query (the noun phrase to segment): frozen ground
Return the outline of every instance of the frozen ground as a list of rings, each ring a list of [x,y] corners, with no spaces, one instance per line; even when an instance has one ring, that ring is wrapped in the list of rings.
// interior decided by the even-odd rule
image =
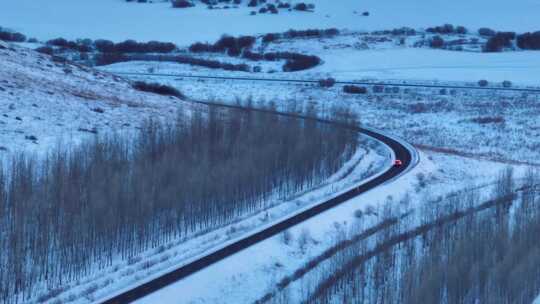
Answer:
[[[322,112],[334,105],[347,105],[360,115],[361,122],[400,136],[418,147],[422,152],[420,165],[412,172],[390,184],[372,191],[316,218],[291,229],[294,241],[288,245],[283,243],[283,236],[278,236],[248,249],[141,300],[140,303],[155,303],[161,301],[181,303],[222,303],[224,298],[228,302],[251,303],[273,287],[284,277],[293,273],[298,267],[334,244],[338,233],[355,224],[354,211],[376,209],[390,198],[401,211],[410,209],[419,211],[422,203],[457,190],[479,186],[483,195],[489,195],[491,191],[490,185],[500,170],[510,165],[515,167],[518,175],[529,165],[538,167],[540,128],[535,119],[538,114],[539,95],[505,92],[464,90],[414,89],[402,89],[386,88],[385,93],[371,93],[364,95],[345,95],[339,85],[328,90],[312,85],[247,81],[199,80],[150,77],[178,87],[192,99],[223,101],[233,104],[249,104],[251,99],[254,105],[263,107],[270,102],[275,102],[280,110],[296,112],[310,105]],[[309,231],[310,241],[307,249],[301,249],[297,241],[305,230]],[[411,204],[406,206],[399,203],[404,195],[409,195]],[[293,293],[301,294],[302,284],[292,284]]]
[[[104,134],[117,132],[128,135],[136,132],[142,122],[149,117],[166,121],[176,119],[178,115],[189,115],[193,111],[204,108],[178,99],[143,93],[133,90],[129,82],[121,78],[85,67],[56,61],[49,57],[24,48],[1,44],[0,63],[2,70],[0,77],[0,155],[2,159],[24,152],[44,156],[56,148],[67,149],[73,144]],[[183,240],[177,240],[165,246],[151,250],[127,261],[117,261],[110,267],[91,273],[83,280],[67,283],[63,286],[55,286],[53,290],[40,289],[37,296],[55,294],[47,303],[55,303],[59,298],[62,302],[89,303],[127,286],[138,284],[152,276],[176,267],[188,260],[252,231],[323,200],[379,172],[388,165],[389,153],[385,147],[367,138],[361,138],[358,150],[342,169],[312,191],[294,195],[284,201],[275,201],[272,208],[245,217],[230,225]]]
[[[165,246],[150,250],[126,261],[116,261],[111,266],[93,273],[83,280],[75,282],[70,282],[60,288],[62,292],[52,297],[47,303],[92,303],[96,301],[101,301],[118,292],[141,284],[170,271],[196,258],[223,247],[232,242],[271,225],[277,221],[306,209],[314,204],[328,199],[356,185],[362,181],[386,169],[389,165],[389,152],[386,147],[377,142],[367,138],[362,138],[359,144],[359,149],[347,164],[324,183],[311,191],[294,195],[282,201],[276,200],[271,204],[271,208],[254,213],[244,218],[240,218],[232,224],[182,240],[176,240]],[[43,290],[40,295],[45,295],[55,291]],[[89,294],[85,291],[94,290]]]
[[[507,80],[521,86],[540,86],[540,79],[536,75],[540,75],[540,51],[510,51],[499,53],[481,53],[481,47],[485,42],[485,38],[473,33],[465,35],[442,35],[446,41],[463,41],[460,45],[465,51],[435,49],[416,45],[430,39],[434,34],[419,32],[413,36],[408,36],[348,31],[343,31],[340,35],[332,37],[314,38],[281,39],[269,44],[262,44],[259,40],[254,47],[254,52],[281,52],[285,51],[315,55],[322,59],[322,63],[311,69],[295,72],[282,72],[283,61],[252,61],[219,53],[191,54],[197,57],[235,64],[245,63],[252,68],[258,67],[262,73],[234,72],[176,63],[158,62],[127,62],[110,65],[102,68],[111,71],[123,71],[184,74],[262,77],[271,77],[291,79],[318,79],[331,77],[341,80],[359,80],[366,79],[408,81],[443,81],[468,82],[475,87],[480,79],[484,79],[495,85]]]
[[[210,266],[180,281],[142,299],[136,303],[252,303],[267,292],[276,288],[276,284],[341,239],[342,235],[358,225],[366,229],[380,222],[379,216],[373,213],[381,214],[381,208],[386,203],[391,202],[404,213],[420,206],[424,202],[463,188],[477,186],[481,187],[483,194],[487,196],[491,191],[489,186],[497,172],[506,166],[505,164],[460,157],[441,153],[426,152],[421,154],[422,161],[419,166],[402,178],[378,188],[290,229],[291,240],[287,243],[283,234],[277,236],[253,246],[225,260]],[[301,295],[306,282],[292,282],[291,287],[291,304],[299,301],[294,295]],[[365,215],[361,219],[355,216],[355,210],[363,210]],[[402,198],[409,195],[410,205],[401,204]],[[307,236],[307,245],[302,246],[302,235]],[[521,168],[517,168],[516,173],[521,174]]]
[[[407,26],[415,28],[432,26],[447,23],[460,24],[475,30],[481,27],[492,27],[500,30],[529,31],[538,30],[538,23],[534,21],[540,8],[540,3],[535,0],[521,0],[513,1],[510,6],[506,0],[445,1],[441,0],[421,0],[409,1],[387,0],[342,0],[338,2],[325,0],[316,0],[306,1],[316,5],[315,13],[285,12],[275,15],[270,14],[249,16],[251,8],[247,8],[244,0],[239,9],[217,10],[208,10],[202,5],[188,9],[172,9],[169,3],[140,4],[127,2],[123,0],[100,0],[88,1],[52,0],[47,2],[31,0],[8,0],[3,2],[0,17],[3,26],[12,28],[42,40],[46,40],[61,36],[72,39],[79,38],[122,40],[130,38],[141,40],[157,40],[170,41],[183,45],[200,40],[213,41],[224,33],[233,34],[250,34],[285,31],[289,29],[322,28],[334,27],[355,30],[376,30]],[[370,17],[360,16],[363,11],[370,11]]]
[[[315,77],[327,74],[339,79],[360,79],[364,78],[391,79],[454,81],[469,81],[475,83],[481,79],[487,79],[494,82],[500,82],[508,80],[521,84],[532,85],[540,85],[540,79],[534,75],[540,75],[540,53],[532,51],[495,54],[450,51],[429,49],[401,49],[396,49],[355,51],[351,50],[337,50],[328,52],[322,55],[325,64],[308,72]]]
[[[30,151],[44,155],[54,148],[87,139],[110,132],[129,133],[135,131],[144,120],[150,117],[166,120],[173,119],[180,114],[189,114],[194,105],[175,98],[162,97],[158,95],[143,93],[132,89],[129,83],[117,77],[81,66],[51,61],[51,57],[42,55],[24,48],[15,47],[0,50],[0,157],[4,157],[24,151]]]
[[[426,149],[450,152],[454,154],[514,163],[525,163],[539,165],[540,152],[540,122],[536,118],[540,113],[540,94],[533,94],[510,92],[469,90],[409,89],[386,87],[384,93],[374,93],[370,87],[368,94],[354,95],[343,93],[341,85],[326,89],[313,85],[269,82],[191,79],[185,78],[151,77],[151,79],[164,82],[177,87],[189,97],[198,100],[215,100],[242,104],[252,100],[252,104],[264,104],[273,101],[284,111],[297,111],[311,104],[323,112],[335,105],[348,106],[359,115],[361,122],[368,126],[372,126],[402,137],[411,143]]]

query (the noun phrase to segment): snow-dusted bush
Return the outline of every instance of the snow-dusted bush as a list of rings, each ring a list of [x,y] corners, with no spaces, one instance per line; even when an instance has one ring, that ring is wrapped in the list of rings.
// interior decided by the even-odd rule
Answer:
[[[322,60],[318,57],[313,55],[307,55],[291,53],[287,53],[291,56],[283,57],[288,59],[283,67],[283,71],[290,72],[310,69],[320,64]],[[286,52],[281,54],[287,54]]]
[[[324,79],[320,79],[318,82],[319,86],[325,88],[329,88],[334,86],[336,82],[337,81],[333,78],[328,78]]]
[[[235,56],[235,57],[241,54],[243,50],[251,49],[256,41],[256,37],[252,36],[241,36],[237,38],[232,36],[227,35],[223,35],[220,39],[213,44],[197,42],[190,45],[189,50],[196,53],[205,52],[226,52],[230,55]]]
[[[367,88],[353,85],[346,85],[342,88],[345,93],[352,94],[367,94]]]
[[[195,6],[196,5],[192,2],[187,0],[171,0],[172,7],[175,8],[187,8]]]
[[[433,37],[432,37],[429,42],[431,48],[441,48],[445,45],[445,41],[444,40],[441,36],[437,35]]]
[[[300,251],[301,253],[305,253],[307,249],[308,246],[312,240],[311,234],[308,228],[303,228],[300,233],[300,234],[297,239],[297,243]]]
[[[279,39],[280,38],[280,34],[276,33],[268,33],[263,36],[263,42],[265,43],[269,43]]]
[[[472,122],[480,124],[490,124],[494,123],[497,124],[504,123],[505,121],[504,117],[500,116],[495,116],[493,117],[479,117],[471,119],[471,123]]]
[[[314,4],[309,4],[302,2],[295,4],[292,8],[295,10],[300,11],[304,11],[313,10],[315,8]]]
[[[7,30],[0,27],[0,40],[15,42],[25,42],[27,38],[26,37],[24,34]]]
[[[495,36],[496,32],[495,30],[488,28],[480,28],[478,31],[479,35],[488,37]]]
[[[281,242],[286,245],[290,245],[293,239],[293,235],[292,234],[289,230],[286,230],[282,232],[280,236]]]
[[[486,80],[479,80],[478,82],[478,86],[483,87],[484,87],[488,86],[489,82]]]
[[[138,82],[133,83],[133,88],[134,88],[141,91],[154,93],[156,94],[170,96],[174,96],[181,99],[184,99],[185,97],[179,90],[173,87],[156,83],[148,83],[140,81],[136,81]]]
[[[109,40],[99,39],[94,42],[94,44],[95,46],[98,51],[104,53],[111,53],[115,51],[115,44],[111,41]]]
[[[41,46],[43,47],[39,47],[35,49],[36,51],[41,53],[43,54],[52,55],[54,52],[53,48],[52,48],[48,46]]]
[[[516,33],[514,32],[497,32],[495,35],[489,38],[484,48],[485,53],[486,52],[499,52],[503,50],[503,48],[512,46],[512,40],[516,38]]]

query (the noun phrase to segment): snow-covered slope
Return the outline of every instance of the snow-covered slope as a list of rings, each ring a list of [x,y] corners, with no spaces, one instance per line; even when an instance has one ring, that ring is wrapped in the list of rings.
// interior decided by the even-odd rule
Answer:
[[[121,0],[95,0],[91,1],[55,0],[46,1],[24,0],[7,0],[2,3],[0,11],[1,25],[15,29],[44,41],[61,35],[68,39],[84,38],[122,40],[130,38],[142,40],[159,40],[175,42],[182,45],[201,40],[213,41],[224,33],[235,34],[249,34],[282,31],[292,28],[324,28],[333,27],[360,30],[390,29],[395,27],[408,26],[418,28],[450,23],[463,25],[473,30],[483,27],[490,27],[500,30],[531,31],[540,29],[536,16],[540,9],[540,2],[536,0],[517,0],[510,3],[505,0],[458,0],[454,1],[428,0],[403,1],[397,0],[310,0],[316,7],[314,13],[281,11],[278,15],[268,14],[252,16],[248,14],[254,9],[246,7],[246,0],[236,9],[220,9],[210,10],[202,5],[187,9],[172,9],[169,2],[149,3],[138,3]],[[370,12],[370,17],[361,16],[364,11]]]
[[[190,106],[179,99],[144,93],[132,89],[130,83],[120,78],[85,67],[54,61],[51,57],[23,48],[14,46],[0,47],[0,157],[25,150],[29,150],[44,153],[57,145],[70,141],[74,142],[108,132],[130,132],[135,130],[143,120],[150,116],[164,119],[176,117],[179,109],[188,114]]]

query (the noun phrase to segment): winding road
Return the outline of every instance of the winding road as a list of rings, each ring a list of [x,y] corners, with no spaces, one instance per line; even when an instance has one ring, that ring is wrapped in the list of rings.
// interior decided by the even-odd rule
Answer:
[[[392,166],[386,171],[348,191],[277,223],[263,230],[247,236],[237,241],[163,275],[132,289],[116,294],[100,302],[105,304],[131,303],[156,291],[185,278],[210,265],[220,261],[253,245],[278,234],[306,220],[316,216],[332,208],[398,177],[412,168],[418,160],[415,149],[407,144],[373,129],[367,129],[320,119],[303,117],[299,115],[273,112],[277,115],[280,115],[312,120],[333,125],[352,130],[371,137],[383,143],[392,150],[396,158],[402,161],[402,166]],[[236,106],[219,104],[217,106],[243,109]],[[270,112],[265,110],[256,110],[261,111]]]

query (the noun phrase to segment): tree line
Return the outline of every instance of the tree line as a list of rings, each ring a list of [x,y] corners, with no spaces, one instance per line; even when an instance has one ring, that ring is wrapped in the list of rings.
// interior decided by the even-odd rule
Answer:
[[[357,146],[357,134],[331,125],[254,111],[210,107],[207,113],[196,112],[188,119],[179,119],[172,123],[146,122],[138,135],[129,139],[116,135],[99,138],[68,151],[57,151],[41,162],[27,155],[18,155],[0,171],[0,280],[0,303],[17,303],[35,297],[38,286],[56,290],[69,283],[112,265],[120,259],[126,262],[144,251],[172,242],[188,238],[196,233],[224,226],[238,218],[269,208],[274,200],[286,198],[292,194],[312,188],[334,173],[350,158]]]
[[[539,192],[540,178],[537,172],[530,170],[519,187],[510,169],[500,172],[491,200],[481,203],[478,190],[462,191],[426,204],[418,219],[421,225],[413,231],[404,220],[410,215],[400,215],[388,205],[378,213],[383,221],[376,234],[368,229],[361,233],[361,223],[351,229],[350,233],[353,237],[339,236],[335,250],[330,250],[326,259],[308,263],[308,269],[294,272],[302,275],[301,303],[395,303],[399,304],[428,303],[517,303],[530,304],[540,292],[540,246],[537,241],[540,230]],[[284,280],[277,284],[279,290],[268,294],[257,303],[292,303],[288,286],[292,280],[300,277]]]

